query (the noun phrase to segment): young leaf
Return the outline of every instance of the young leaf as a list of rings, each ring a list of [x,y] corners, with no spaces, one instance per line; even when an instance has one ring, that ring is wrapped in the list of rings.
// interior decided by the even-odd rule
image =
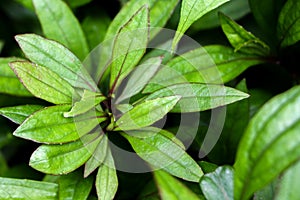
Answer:
[[[165,130],[142,129],[140,130],[132,131],[122,134],[130,143],[133,148],[138,155],[143,159],[149,163],[156,169],[163,169],[169,173],[182,179],[194,182],[198,182],[203,173],[200,168],[197,164],[184,150],[180,144],[180,146],[169,137],[164,134]]]
[[[69,48],[76,56],[82,60],[88,55],[89,51],[85,36],[78,21],[68,6],[61,0],[50,0],[52,1],[44,0],[33,0],[34,7],[40,22],[42,26],[43,32],[47,38],[55,40]]]
[[[78,168],[82,165],[91,157],[93,153],[100,141],[99,133],[95,133],[93,134],[89,134],[74,142],[68,143],[61,145],[42,145],[36,150],[34,152],[31,156],[29,165],[35,169],[44,173],[48,173],[56,175],[66,174]]]
[[[234,48],[236,52],[240,51],[240,52],[252,55],[258,55],[265,56],[269,54],[269,47],[262,41],[251,33],[247,31],[241,26],[228,17],[221,13],[219,13],[219,16],[222,28],[229,41]]]
[[[35,112],[42,109],[44,107],[40,105],[22,105],[20,106],[8,107],[0,108],[0,115],[1,115],[9,119],[15,123],[18,124],[20,124],[24,122],[26,118],[33,114]]]
[[[181,7],[180,20],[177,29],[173,42],[173,48],[176,48],[175,47],[180,40],[183,35],[190,26],[204,15],[207,13],[223,4],[230,0],[183,0],[182,3]]]
[[[75,97],[75,91],[73,87],[59,76],[57,74],[46,68],[29,62],[16,62],[10,63],[11,68],[12,68],[20,80],[29,91],[35,96],[42,99],[55,104],[64,104],[72,102],[73,94]]]
[[[171,111],[176,113],[187,112],[195,112],[207,110],[226,105],[249,97],[249,95],[235,89],[219,85],[211,85],[203,84],[190,83],[186,84],[176,84],[157,91],[147,97],[146,100],[151,100],[159,98],[164,98],[172,96],[182,96],[178,102]]]
[[[277,30],[279,39],[281,40],[281,46],[284,47],[289,46],[294,44],[300,40],[300,11],[299,13],[300,6],[300,2],[297,0],[288,0],[285,4],[281,11],[279,16]]]
[[[29,60],[37,64],[45,67],[56,73],[67,82],[74,87],[76,87],[97,91],[97,86],[89,75],[80,61],[75,55],[66,48],[60,44],[54,41],[46,39],[40,36],[33,34],[25,34],[21,35],[17,35],[15,38],[24,53]]]
[[[300,87],[297,86],[284,93],[277,96],[264,105],[256,115],[252,118],[244,135],[240,143],[236,159],[235,168],[235,178],[234,183],[235,187],[234,196],[235,199],[243,200],[247,199],[257,190],[261,188],[270,182],[287,168],[296,162],[299,158],[300,148],[299,150],[300,139],[299,135],[300,123],[300,112],[299,108],[300,98]]]
[[[35,141],[35,142],[55,144],[58,143],[64,143],[77,140],[78,139],[92,130],[100,123],[99,120],[105,120],[105,118],[97,118],[95,111],[92,111],[84,115],[74,118],[64,118],[63,113],[69,110],[71,106],[69,105],[59,105],[57,106],[48,107],[37,112],[32,115],[22,124],[17,128],[13,134],[18,137],[19,137]]]
[[[142,103],[136,106],[132,109],[125,113],[116,121],[117,127],[115,130],[129,130],[140,129],[140,128],[148,126],[161,119],[173,108],[178,101],[179,101],[180,97],[176,96],[172,95],[174,96],[170,96],[162,98],[156,98],[151,100],[145,101]]]
[[[199,197],[195,194],[187,187],[175,178],[170,175],[162,170],[158,170],[153,172],[156,183],[158,188],[160,192],[161,199],[164,200],[177,200],[182,199],[182,200],[186,199],[193,200],[199,200]]]
[[[98,172],[96,178],[96,187],[98,198],[102,200],[112,200],[114,197],[117,191],[118,185],[118,180],[113,158],[110,150],[108,147],[108,149],[104,164],[103,164],[99,167]]]
[[[217,168],[214,172],[206,174],[203,176],[200,182],[200,186],[207,200],[233,200],[233,170],[231,167],[227,166],[222,166]]]
[[[54,183],[52,183],[37,181],[32,180],[20,179],[6,178],[0,177],[0,199],[8,199],[12,200],[17,199],[38,199],[51,200],[55,200],[57,199],[57,195],[58,185]]]

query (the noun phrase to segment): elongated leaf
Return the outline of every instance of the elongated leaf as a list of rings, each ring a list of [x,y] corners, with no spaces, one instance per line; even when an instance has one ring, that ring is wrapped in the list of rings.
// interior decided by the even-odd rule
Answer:
[[[57,74],[46,68],[29,62],[14,62],[9,64],[18,77],[27,89],[35,96],[42,99],[55,104],[63,104],[72,102],[73,94],[75,98],[76,96],[75,91],[69,83],[62,79]]]
[[[181,8],[180,19],[174,39],[172,47],[175,48],[175,47],[180,40],[183,35],[190,26],[204,15],[207,13],[223,4],[230,0],[183,0]]]
[[[156,183],[158,188],[160,192],[161,199],[164,200],[183,200],[187,199],[192,200],[197,200],[199,199],[196,194],[195,194],[183,184],[167,173],[161,170],[159,170],[153,172]]]
[[[299,12],[300,6],[300,2],[296,0],[288,0],[285,4],[281,11],[279,16],[277,29],[278,33],[278,37],[280,38],[281,42],[281,46],[284,47],[289,46],[294,44],[300,40],[300,10]]]
[[[42,145],[36,150],[34,152],[31,156],[29,165],[35,169],[44,173],[48,173],[56,175],[66,174],[78,168],[82,165],[91,157],[93,153],[100,141],[98,132],[93,134],[89,134],[74,142],[69,143],[61,145]]]
[[[179,100],[181,98],[178,96],[173,96],[175,95],[171,96],[170,96],[162,98],[157,98],[147,101],[144,102],[136,106],[132,109],[122,115],[122,117],[118,119],[116,123],[118,127],[114,130],[130,130],[137,129],[148,126],[161,119],[172,109]]]
[[[149,22],[149,12],[148,7],[144,6],[136,13],[132,17],[119,31],[114,43],[113,50],[113,55],[111,67],[110,86],[112,90],[121,83],[121,82],[132,70],[142,57],[146,50],[149,34],[148,24]]]
[[[105,118],[97,118],[97,114],[93,110],[86,114],[75,118],[66,118],[62,115],[70,109],[71,105],[60,105],[46,108],[37,112],[32,115],[22,124],[17,128],[13,134],[18,137],[28,139],[37,142],[54,144],[59,143],[64,143],[77,140],[82,136],[86,134],[95,128],[100,122],[105,120]]]
[[[167,136],[164,134],[165,130],[155,131],[148,129],[132,131],[122,134],[130,143],[135,151],[138,155],[149,163],[156,169],[163,169],[169,173],[173,175],[189,181],[198,182],[203,173],[200,168],[197,164],[184,150],[180,144],[180,146]]]
[[[1,115],[9,119],[15,123],[18,124],[20,124],[25,121],[25,119],[35,112],[43,108],[43,106],[39,105],[20,105],[22,106],[18,106],[10,107],[0,108],[0,115]]]
[[[13,71],[9,66],[9,63],[12,62],[16,61],[20,61],[23,59],[11,57],[9,58],[0,58],[0,93],[4,93],[12,95],[23,96],[32,96],[28,90],[24,87]]]
[[[118,187],[118,180],[113,158],[110,149],[108,149],[107,154],[105,159],[105,163],[100,166],[96,177],[96,187],[98,198],[102,200],[112,200],[114,197],[117,191]]]
[[[208,174],[205,174],[202,178],[200,182],[200,186],[207,200],[233,200],[233,188],[234,190],[233,183],[233,170],[231,167],[227,166],[222,166],[218,168],[213,172]]]
[[[58,185],[54,183],[50,183],[37,181],[23,179],[19,179],[5,178],[0,177],[0,198],[3,199],[17,200],[18,199],[29,199],[36,200],[40,199],[49,200],[55,200],[57,199],[57,195]]]
[[[60,44],[54,41],[48,40],[40,36],[33,34],[26,34],[22,35],[18,35],[15,37],[22,50],[25,54],[28,59],[33,62],[42,66],[46,67],[57,74],[71,85],[75,87],[83,88],[88,89],[95,91],[97,90],[97,86],[89,75],[80,61],[75,55],[66,48]]]
[[[249,97],[249,95],[235,89],[219,85],[194,84],[192,83],[190,84],[179,84],[173,85],[163,89],[157,91],[147,97],[146,100],[149,100],[159,98],[165,98],[169,96],[181,96],[181,98],[171,111],[172,112],[193,112],[202,111],[226,105]]]
[[[228,17],[221,13],[219,13],[219,16],[222,28],[229,41],[234,48],[236,53],[238,51],[248,54],[260,55],[264,56],[269,54],[269,47],[262,41],[251,33],[247,31],[241,26]]]
[[[256,190],[260,189],[271,181],[288,167],[295,163],[299,158],[300,148],[299,150],[300,139],[299,135],[300,123],[300,112],[299,108],[300,96],[300,87],[297,86],[282,94],[275,97],[263,106],[260,110],[253,118],[249,124],[247,129],[240,143],[235,164],[235,175],[234,186],[235,184],[234,198],[241,200],[248,199]]]
[[[68,6],[61,0],[50,0],[52,1],[44,0],[33,0],[34,7],[40,22],[42,26],[43,31],[47,38],[55,40],[69,48],[72,52],[82,60],[87,56],[89,52],[87,43],[84,34],[78,21]]]
[[[60,176],[58,180],[59,186],[59,198],[60,200],[71,199],[78,199],[86,200],[88,197],[93,185],[93,177],[83,178],[81,173],[79,172],[81,171],[76,171],[66,175]]]

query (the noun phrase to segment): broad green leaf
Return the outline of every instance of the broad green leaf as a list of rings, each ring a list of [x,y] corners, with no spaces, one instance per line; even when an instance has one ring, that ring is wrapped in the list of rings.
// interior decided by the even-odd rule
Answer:
[[[300,41],[300,2],[297,0],[288,0],[285,4],[281,11],[279,15],[278,24],[277,28],[278,36],[281,42],[281,46],[284,47],[292,45],[299,41]]]
[[[44,0],[33,0],[34,7],[42,27],[44,33],[47,38],[55,40],[69,48],[78,58],[82,60],[88,55],[89,51],[85,36],[78,21],[68,6],[61,0],[50,0],[52,1]]]
[[[74,8],[87,4],[93,0],[64,0],[70,7]]]
[[[156,72],[160,66],[162,59],[161,57],[157,57],[153,58],[150,58],[140,65],[136,67],[132,74],[131,74],[127,83],[124,89],[122,89],[122,93],[116,99],[116,103],[121,102],[126,99],[131,97],[136,94],[140,92],[145,86]]]
[[[112,200],[114,197],[117,191],[118,187],[118,179],[115,167],[114,162],[110,149],[108,149],[104,164],[103,164],[99,167],[98,172],[96,178],[96,188],[98,199],[105,200]]]
[[[22,124],[17,128],[13,134],[18,137],[35,141],[36,142],[53,144],[60,143],[64,143],[74,141],[78,139],[82,136],[88,133],[96,127],[100,122],[106,119],[97,117],[97,113],[93,110],[92,110],[84,115],[79,116],[75,118],[66,118],[62,115],[70,109],[71,105],[59,105],[57,106],[48,107],[37,112],[32,115]]]
[[[142,130],[130,131],[126,133],[121,134],[128,140],[135,151],[140,157],[149,163],[156,169],[163,169],[169,173],[182,179],[194,182],[198,182],[203,173],[200,168],[197,164],[184,150],[181,145],[179,145],[173,141],[170,137],[165,135],[164,130],[146,129]]]
[[[117,123],[117,128],[114,129],[117,130],[130,130],[137,129],[148,126],[161,119],[172,109],[179,100],[181,98],[178,96],[171,96],[171,95],[166,97],[160,98],[155,98],[151,100],[145,101],[142,103],[137,105],[132,109],[125,113],[117,120],[116,125]]]
[[[82,171],[76,171],[66,175],[60,176],[58,180],[59,188],[58,195],[59,193],[59,200],[73,199],[76,200],[86,200],[88,197],[93,185],[93,177],[83,178],[81,172]]]
[[[149,33],[148,25],[149,21],[149,11],[147,6],[143,6],[138,12],[134,14],[126,24],[122,27],[118,33],[114,42],[113,49],[113,54],[111,66],[110,87],[112,91],[118,86],[121,82],[133,69],[140,60],[145,52],[148,41]]]
[[[11,57],[9,58],[0,58],[0,93],[4,93],[12,95],[29,97],[32,96],[28,90],[24,87],[20,81],[16,76],[12,69],[9,67],[9,63],[11,62],[18,61],[22,61],[22,59],[18,58]]]
[[[0,108],[0,115],[1,115],[9,119],[14,122],[14,123],[19,124],[23,123],[27,117],[28,117],[35,112],[43,108],[43,106],[39,105],[23,105],[19,106],[9,107]]]
[[[41,200],[39,199],[48,200],[55,200],[57,199],[57,195],[58,185],[54,183],[50,183],[37,181],[22,179],[4,178],[0,177],[0,199],[4,199],[15,200],[24,199]]]
[[[73,96],[76,97],[75,89],[67,82],[55,73],[48,69],[39,65],[23,61],[25,62],[16,62],[10,63],[11,68],[12,68],[20,80],[29,91],[35,96],[42,99],[55,104],[60,104],[71,103]]]
[[[199,200],[200,198],[195,194],[187,187],[182,183],[181,182],[164,171],[159,170],[153,172],[156,183],[158,188],[160,192],[161,199],[164,200],[188,200],[186,199],[193,200]]]
[[[219,13],[220,23],[221,21],[221,26],[227,38],[231,44],[234,48],[236,52],[240,51],[240,52],[252,55],[258,55],[265,56],[269,54],[270,49],[268,45],[267,45],[262,41],[251,33],[247,31],[241,26],[231,19],[225,15],[221,13]]]
[[[235,178],[234,182],[235,188],[234,194],[236,199],[242,200],[247,199],[256,191],[272,181],[277,176],[290,166],[296,162],[299,158],[300,151],[299,147],[300,141],[299,133],[300,125],[300,109],[299,105],[300,101],[300,87],[297,86],[273,98],[264,105],[251,120],[240,143],[234,167],[235,167]]]
[[[176,84],[157,91],[147,97],[146,100],[151,100],[159,98],[164,98],[172,96],[180,96],[180,99],[171,111],[176,113],[185,112],[195,112],[207,110],[226,105],[249,97],[249,95],[238,90],[220,85],[212,85],[192,83],[188,83],[186,84]]]
[[[33,62],[39,65],[46,67],[57,74],[71,85],[76,87],[97,91],[97,86],[89,75],[80,61],[75,55],[66,48],[60,44],[54,41],[49,40],[37,35],[33,34],[25,34],[23,35],[18,35],[15,37],[22,50],[25,54],[28,59]]]
[[[180,18],[176,33],[173,42],[173,48],[175,48],[177,44],[180,40],[183,35],[190,26],[204,15],[214,9],[225,3],[230,0],[183,0],[182,2],[181,9]]]
[[[206,174],[202,177],[200,182],[200,186],[207,200],[233,200],[233,188],[234,190],[233,183],[233,170],[231,167],[227,166],[222,166],[217,168],[214,172]]]
[[[59,144],[55,145],[42,145],[36,150],[35,150],[31,156],[29,165],[35,169],[42,172],[51,174],[58,175],[66,174],[78,168],[82,165],[91,157],[93,153],[100,141],[99,133],[95,133],[93,134],[89,134],[74,142],[64,144],[60,145]]]

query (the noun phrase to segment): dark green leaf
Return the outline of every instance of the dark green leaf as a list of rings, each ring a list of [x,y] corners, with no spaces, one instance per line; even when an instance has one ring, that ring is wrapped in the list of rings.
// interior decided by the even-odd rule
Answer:
[[[70,7],[75,8],[86,4],[92,1],[93,0],[64,0]]]
[[[300,123],[300,112],[299,108],[300,98],[300,87],[297,86],[282,94],[275,97],[263,106],[260,110],[253,118],[249,124],[247,129],[240,143],[237,155],[236,162],[234,166],[236,171],[235,176],[235,199],[240,200],[248,199],[254,192],[271,182],[271,181],[288,167],[295,163],[299,158],[300,148],[299,150],[300,139],[299,135]]]
[[[208,173],[210,173],[216,170],[218,166],[218,165],[204,161],[202,161],[198,162],[198,163],[205,174]]]

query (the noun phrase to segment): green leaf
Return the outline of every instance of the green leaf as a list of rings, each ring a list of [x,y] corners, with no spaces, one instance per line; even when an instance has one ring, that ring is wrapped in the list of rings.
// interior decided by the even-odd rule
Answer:
[[[212,85],[192,83],[186,84],[179,84],[173,85],[157,91],[147,97],[146,100],[152,100],[158,98],[164,98],[172,96],[180,96],[180,99],[171,111],[176,113],[187,112],[195,112],[207,110],[226,105],[249,97],[249,95],[235,89],[219,85]]]
[[[22,179],[4,178],[0,177],[0,199],[9,199],[11,200],[24,199],[41,200],[39,199],[48,200],[56,200],[57,198],[57,194],[58,186],[57,184],[44,182],[30,180]]]
[[[163,171],[159,170],[153,172],[156,183],[158,188],[160,192],[161,199],[164,200],[188,200],[186,199],[193,200],[199,200],[199,197],[195,194],[187,187],[175,178]]]
[[[126,99],[133,96],[134,95],[139,93],[145,86],[156,72],[160,66],[162,59],[161,57],[157,57],[153,58],[150,58],[140,65],[135,68],[135,69],[129,78],[129,79],[124,89],[122,89],[122,93],[116,99],[116,103],[121,102]]]
[[[278,24],[277,28],[278,36],[281,42],[281,46],[284,47],[289,46],[294,44],[300,40],[300,10],[299,12],[300,6],[300,2],[297,0],[288,0],[285,4],[281,11],[279,15]]]
[[[108,149],[104,164],[103,164],[99,167],[98,172],[96,178],[96,187],[98,198],[98,199],[105,200],[110,200],[114,199],[114,197],[117,191],[118,187],[118,180],[116,171],[113,158],[110,149]]]
[[[208,173],[210,173],[214,171],[218,168],[218,164],[217,166],[216,164],[204,161],[202,161],[198,162],[198,163],[205,174]]]
[[[148,126],[161,119],[173,108],[178,101],[179,101],[180,97],[176,96],[171,96],[170,94],[170,96],[162,98],[157,98],[150,100],[142,102],[144,103],[139,104],[132,109],[125,113],[116,121],[117,127],[115,130],[130,130],[137,129]]]
[[[233,200],[233,191],[234,187],[233,186],[233,170],[231,167],[227,166],[222,166],[217,168],[214,172],[207,174],[205,174],[202,178],[200,182],[200,186],[207,200]]]
[[[39,105],[20,105],[22,106],[18,106],[10,107],[0,108],[0,115],[1,115],[9,119],[15,123],[18,124],[20,124],[24,122],[26,118],[33,114],[35,112],[43,108],[43,106]]]
[[[119,104],[115,105],[116,109],[123,113],[125,113],[132,109],[134,107],[130,104]]]
[[[74,8],[87,4],[93,0],[64,0],[70,7]]]
[[[40,22],[42,26],[43,32],[47,38],[55,40],[69,48],[76,56],[82,60],[88,55],[89,51],[85,36],[78,21],[68,6],[61,0],[50,0],[52,1],[44,0],[33,0],[34,7]]]
[[[234,182],[235,188],[235,199],[243,200],[248,198],[256,191],[272,181],[277,176],[290,166],[296,162],[299,158],[300,151],[299,147],[300,141],[299,133],[300,125],[300,112],[299,108],[300,98],[300,87],[298,86],[291,89],[286,92],[275,97],[264,105],[256,115],[251,120],[240,143],[236,159],[235,168],[235,178]]]
[[[203,173],[201,169],[193,159],[182,149],[182,145],[178,145],[178,142],[176,142],[167,135],[165,130],[155,129],[148,129],[150,128],[133,131],[128,131],[122,134],[130,143],[133,148],[138,155],[143,159],[149,163],[156,169],[163,169],[169,173],[182,179],[194,182],[198,182]]]
[[[220,23],[221,21],[221,26],[227,38],[231,44],[234,48],[236,52],[240,51],[240,52],[252,55],[256,55],[263,56],[269,55],[270,47],[262,41],[251,33],[247,31],[241,26],[231,19],[225,15],[221,13],[219,13]]]
[[[54,41],[48,40],[40,36],[33,34],[25,34],[23,35],[18,35],[15,37],[22,50],[25,54],[28,59],[33,62],[39,65],[46,67],[57,74],[71,85],[76,87],[97,91],[97,86],[89,75],[80,61],[75,55],[66,48],[60,44]]]
[[[176,33],[173,42],[173,50],[177,44],[180,40],[183,35],[190,26],[204,15],[207,13],[223,4],[230,0],[183,0],[182,2],[181,9],[180,18]]]
[[[66,174],[78,168],[82,165],[91,157],[93,153],[100,141],[99,133],[95,133],[93,134],[89,134],[74,142],[64,144],[60,145],[42,145],[36,150],[34,152],[31,156],[29,165],[35,169],[44,173],[48,173],[56,175]]]
[[[140,60],[145,52],[148,41],[149,33],[148,25],[149,21],[149,11],[147,6],[143,6],[138,12],[134,14],[126,24],[122,27],[118,33],[114,42],[113,50],[113,54],[111,66],[110,87],[112,91],[118,86],[121,82],[133,69]]]
[[[86,200],[88,197],[93,185],[93,177],[83,178],[81,172],[82,171],[76,171],[66,175],[60,176],[58,180],[59,186],[59,192],[58,190],[60,200],[71,199]]]
[[[16,76],[12,69],[9,67],[9,63],[12,62],[16,61],[20,61],[23,59],[12,57],[8,58],[0,58],[0,93],[4,93],[12,95],[29,97],[32,96],[28,91],[22,84]]]
[[[63,104],[72,102],[73,95],[76,96],[75,92],[71,85],[67,82],[61,78],[57,74],[46,68],[29,62],[16,62],[10,63],[11,68],[12,68],[20,80],[29,91],[35,96],[42,99],[55,104]]]
[[[64,143],[77,140],[82,136],[88,133],[96,127],[100,122],[105,120],[105,118],[98,118],[97,113],[93,110],[84,115],[73,118],[66,118],[62,115],[70,109],[71,105],[60,105],[56,106],[48,107],[37,112],[32,115],[22,124],[17,128],[13,134],[18,137],[19,137],[35,141],[35,142],[55,144],[58,143]]]

